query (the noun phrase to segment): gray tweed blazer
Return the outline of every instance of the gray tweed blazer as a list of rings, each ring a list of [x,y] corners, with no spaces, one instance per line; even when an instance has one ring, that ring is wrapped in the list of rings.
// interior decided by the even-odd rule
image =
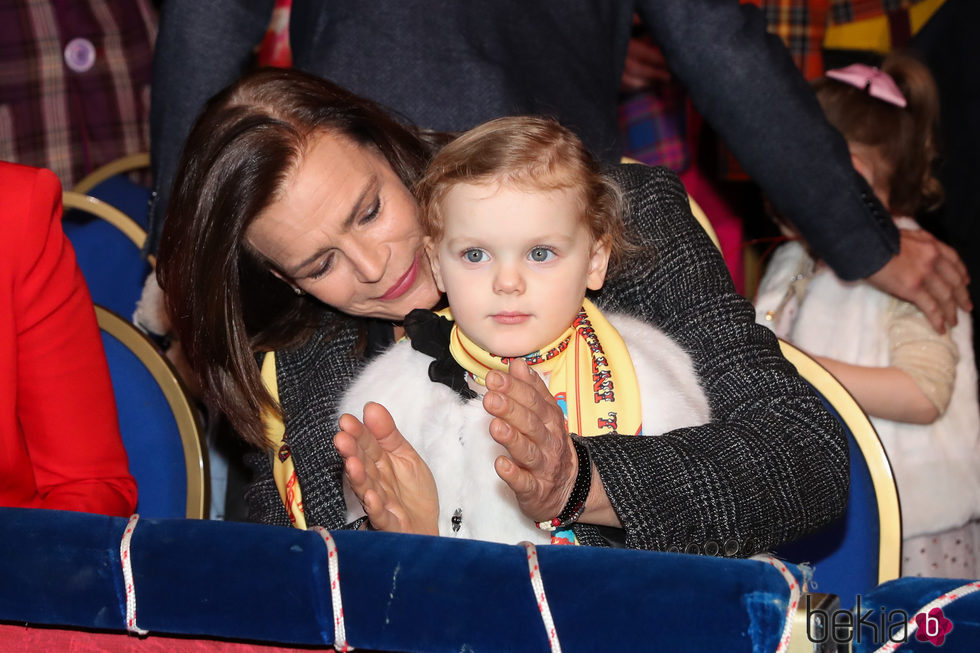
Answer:
[[[660,327],[690,353],[711,405],[712,423],[655,437],[605,436],[586,440],[609,497],[624,526],[626,547],[745,557],[772,548],[822,526],[843,513],[848,489],[848,446],[837,423],[781,354],[772,332],[755,324],[753,305],[736,293],[720,255],[692,215],[684,188],[670,169],[620,164],[611,170],[628,198],[628,226],[635,238],[652,246],[653,261],[638,261],[603,288],[596,299],[603,309],[635,314]],[[277,353],[279,389],[288,437],[302,491],[307,524],[343,529],[342,462],[331,441],[337,427],[336,401],[362,363],[351,351],[358,329],[344,324],[332,339],[321,331],[299,349]],[[271,476],[270,456],[255,455],[257,478],[246,493],[252,520],[287,526],[289,522]],[[589,544],[606,544],[596,527],[577,525],[579,540]]]

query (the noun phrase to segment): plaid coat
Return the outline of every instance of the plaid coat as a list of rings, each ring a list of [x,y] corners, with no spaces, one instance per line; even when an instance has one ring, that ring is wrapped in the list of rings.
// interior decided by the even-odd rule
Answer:
[[[149,108],[153,50],[157,32],[157,14],[150,0],[91,0],[66,3],[43,0],[0,2],[0,159],[53,170],[67,189],[89,172],[122,156],[149,150]]]
[[[850,23],[887,14],[892,32],[892,43],[903,44],[909,39],[906,9],[922,0],[741,0],[756,5],[764,11],[769,32],[780,37],[790,50],[795,62],[808,80],[813,79],[823,74],[822,46],[828,25]]]

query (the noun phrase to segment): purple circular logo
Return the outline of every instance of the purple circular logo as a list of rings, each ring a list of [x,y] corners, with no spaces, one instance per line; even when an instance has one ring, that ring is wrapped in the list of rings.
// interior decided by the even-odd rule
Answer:
[[[95,62],[96,56],[95,48],[91,41],[85,38],[79,37],[70,41],[65,48],[64,53],[64,59],[67,66],[72,70],[79,73],[83,73],[91,69]]]

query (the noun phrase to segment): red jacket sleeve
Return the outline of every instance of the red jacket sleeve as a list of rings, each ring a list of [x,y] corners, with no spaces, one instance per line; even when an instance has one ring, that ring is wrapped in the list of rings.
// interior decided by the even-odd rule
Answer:
[[[5,377],[0,390],[0,479],[0,504],[71,510],[127,516],[135,509],[137,493],[119,431],[112,387],[90,296],[61,225],[61,186],[51,171],[0,163],[0,213],[6,244],[0,246],[0,314],[0,341],[0,375]]]

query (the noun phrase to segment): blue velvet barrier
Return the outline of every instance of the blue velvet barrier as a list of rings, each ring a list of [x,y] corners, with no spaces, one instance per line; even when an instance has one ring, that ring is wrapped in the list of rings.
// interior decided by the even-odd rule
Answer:
[[[542,577],[564,651],[774,651],[783,625],[789,590],[780,572],[763,562],[648,552],[543,545],[538,548]],[[260,525],[212,521],[140,519],[131,543],[139,627],[155,632],[297,644],[331,644],[333,627],[325,545],[316,533]],[[423,536],[335,531],[348,642],[361,649],[404,651],[548,651],[548,644],[528,577],[525,551],[522,547]],[[117,630],[124,630],[125,600],[118,547],[127,520],[87,514],[0,508],[0,621]]]
[[[896,639],[902,639],[903,630],[890,631],[888,623],[900,623],[908,614],[908,619],[912,619],[916,612],[938,597],[972,581],[949,579],[906,577],[884,583],[860,597],[860,613],[865,616],[864,623],[859,629],[861,637],[853,636],[853,653],[871,653],[885,643],[890,634]],[[898,649],[903,652],[936,653],[975,653],[980,650],[980,591],[964,596],[941,608],[944,617],[953,624],[939,647],[928,641],[919,641],[913,633]],[[880,627],[883,620],[885,627]]]

